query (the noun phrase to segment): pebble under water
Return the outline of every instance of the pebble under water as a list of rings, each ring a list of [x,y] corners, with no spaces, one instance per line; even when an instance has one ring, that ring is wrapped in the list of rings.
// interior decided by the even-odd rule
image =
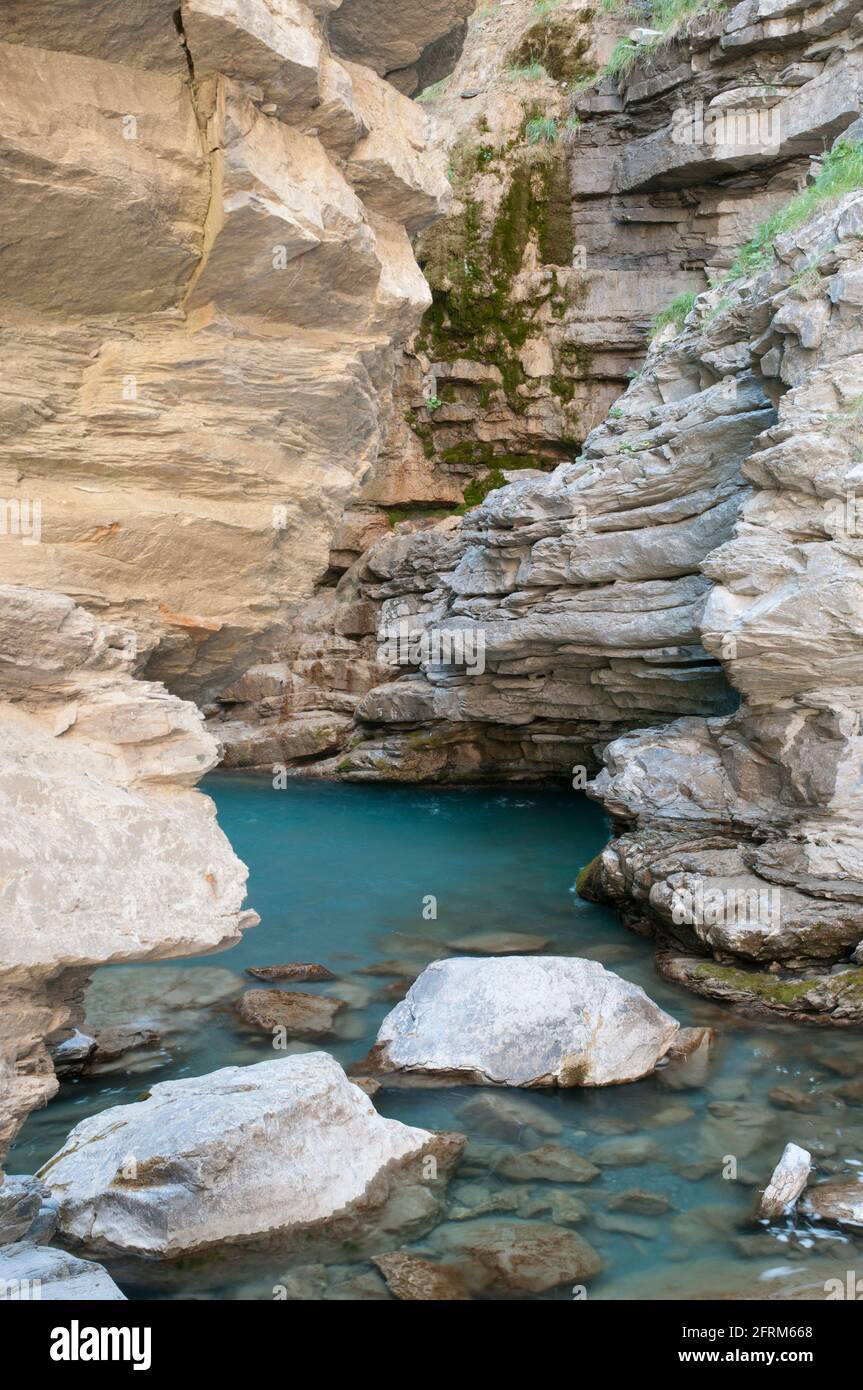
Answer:
[[[250,871],[248,902],[263,919],[231,952],[194,961],[106,968],[92,986],[102,1026],[153,1013],[157,1027],[176,1013],[160,1049],[122,1060],[109,1075],[66,1083],[48,1108],[31,1116],[9,1156],[8,1172],[32,1172],[58,1150],[74,1123],[106,1107],[136,1100],[151,1083],[264,1060],[273,1055],[269,1038],[246,1031],[229,1003],[248,966],[307,960],[328,966],[339,978],[331,984],[300,984],[302,990],[338,994],[350,1005],[336,1018],[337,1038],[320,1044],[292,1043],[291,1052],[326,1048],[345,1066],[365,1055],[400,988],[397,975],[363,973],[383,961],[407,974],[448,953],[446,942],[480,931],[525,931],[550,938],[546,954],[589,956],[638,984],[684,1024],[710,1024],[721,1031],[704,1084],[684,1087],[661,1072],[636,1084],[589,1090],[515,1092],[537,1124],[493,1132],[472,1106],[481,1087],[382,1089],[374,1100],[382,1114],[427,1129],[458,1129],[471,1139],[470,1160],[449,1186],[447,1220],[408,1248],[438,1256],[469,1221],[536,1221],[570,1225],[601,1254],[604,1268],[589,1284],[589,1299],[825,1298],[824,1281],[858,1268],[863,1240],[799,1219],[768,1227],[751,1219],[755,1199],[789,1139],[812,1151],[817,1178],[857,1169],[863,1151],[863,1094],[855,1085],[860,1040],[854,1032],[747,1021],[662,982],[655,970],[651,945],[625,930],[615,913],[577,898],[575,874],[607,842],[608,826],[600,809],[582,795],[564,790],[367,787],[298,780],[276,791],[268,778],[217,773],[203,784],[218,806],[220,824]],[[297,1298],[360,1299],[385,1297],[384,1285],[371,1262],[344,1249],[324,1268],[287,1270],[284,1257],[253,1276],[241,1266],[208,1282],[206,1269],[182,1270],[147,1288],[114,1271],[129,1297],[270,1298],[280,1282]],[[567,1145],[597,1164],[601,1175],[586,1184],[510,1181],[495,1172],[505,1156],[549,1142]],[[430,894],[437,899],[437,920],[423,920],[423,904]],[[539,1297],[572,1299],[566,1285]]]

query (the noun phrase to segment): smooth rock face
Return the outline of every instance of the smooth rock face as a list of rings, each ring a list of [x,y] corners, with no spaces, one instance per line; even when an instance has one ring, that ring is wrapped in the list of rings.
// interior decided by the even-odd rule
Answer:
[[[100,1265],[80,1259],[62,1250],[19,1242],[0,1247],[0,1300],[30,1301],[125,1301],[125,1297],[109,1275]]]
[[[434,1143],[432,1134],[380,1117],[369,1100],[326,1053],[308,1053],[244,1067],[230,1067],[202,1077],[156,1084],[144,1102],[110,1108],[74,1127],[64,1147],[40,1172],[60,1205],[60,1228],[65,1238],[93,1252],[122,1252],[168,1259],[216,1245],[259,1242],[321,1227],[337,1214],[380,1205],[388,1195],[392,1173]]]
[[[407,235],[440,215],[451,197],[443,154],[429,150],[431,126],[425,112],[370,69],[334,57],[324,32],[332,5],[269,0],[143,0],[131,18],[122,0],[29,7],[12,0],[0,17],[4,85],[0,100],[0,356],[5,389],[0,417],[0,496],[41,505],[41,544],[28,545],[4,529],[0,537],[0,580],[70,593],[105,619],[134,629],[149,675],[202,702],[269,653],[272,636],[325,575],[339,518],[380,451],[391,406],[393,359],[431,300]],[[450,16],[439,12],[428,28],[436,37]]]
[[[788,1143],[759,1202],[758,1216],[770,1219],[787,1215],[793,1210],[808,1181],[811,1170],[811,1154],[794,1143]]]
[[[382,1024],[372,1056],[379,1070],[431,1077],[450,1076],[478,1084],[518,1086],[595,1086],[631,1081],[650,1073],[667,1051],[680,1025],[656,1006],[641,989],[606,971],[596,962],[560,957],[512,957],[488,960],[458,958],[432,963]]]
[[[81,995],[88,968],[109,962],[206,953],[234,944],[257,915],[242,909],[247,873],[217,825],[214,806],[193,785],[217,761],[218,749],[196,709],[156,684],[137,680],[134,635],[97,620],[63,596],[0,585],[0,728],[0,878],[6,884],[0,925],[0,1158],[26,1112],[52,1095],[57,1085],[43,1039],[67,1036],[83,1014]]]

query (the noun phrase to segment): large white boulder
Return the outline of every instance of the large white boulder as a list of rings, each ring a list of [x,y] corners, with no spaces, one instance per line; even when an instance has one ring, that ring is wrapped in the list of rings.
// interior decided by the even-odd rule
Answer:
[[[651,1072],[668,1050],[680,1025],[651,1001],[641,988],[604,969],[598,962],[578,958],[517,956],[492,959],[455,958],[431,963],[381,1025],[373,1055],[375,1065],[384,1071],[455,1077],[472,1083],[517,1086],[594,1086],[633,1081]]]
[[[206,1076],[156,1084],[145,1101],[108,1109],[76,1125],[63,1148],[39,1173],[59,1203],[61,1233],[88,1251],[170,1258],[222,1244],[256,1244],[321,1227],[331,1218],[383,1205],[398,1172],[406,1172],[417,1159],[417,1179],[421,1181],[422,1155],[436,1147],[436,1135],[379,1116],[369,1100],[328,1054],[316,1052],[219,1070]]]

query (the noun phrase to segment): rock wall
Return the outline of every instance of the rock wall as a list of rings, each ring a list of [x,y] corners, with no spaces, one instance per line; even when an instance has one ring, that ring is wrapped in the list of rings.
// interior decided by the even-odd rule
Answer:
[[[81,1017],[80,997],[90,968],[103,963],[208,953],[234,944],[257,915],[242,909],[247,873],[217,826],[213,803],[193,786],[218,760],[219,750],[194,706],[168,693],[162,685],[135,679],[137,659],[135,634],[98,621],[66,597],[4,585],[0,589],[0,981],[0,1160],[26,1114],[58,1088],[45,1043],[62,1038]]]
[[[776,261],[747,284],[717,289],[698,300],[683,335],[648,365],[647,377],[702,368],[718,354],[734,368],[738,391],[754,379],[779,396],[777,421],[755,439],[742,468],[748,491],[733,537],[707,557],[702,570],[713,583],[700,624],[705,648],[722,659],[730,680],[743,697],[739,712],[722,719],[685,719],[612,742],[592,791],[627,831],[611,844],[586,877],[586,892],[620,903],[635,926],[658,935],[663,972],[707,996],[728,999],[750,1010],[846,1024],[863,1022],[863,958],[863,842],[861,838],[861,623],[863,619],[863,536],[858,496],[863,449],[863,188],[834,201],[799,228],[776,238]],[[863,184],[863,146],[858,146],[859,179]]]
[[[288,605],[307,598],[326,573],[337,520],[376,458],[389,414],[395,349],[415,328],[430,299],[408,239],[445,209],[450,196],[443,157],[429,150],[430,124],[424,112],[371,69],[412,63],[464,18],[464,0],[415,7],[413,37],[403,44],[382,0],[346,0],[333,33],[334,0],[185,0],[148,0],[131,14],[125,4],[8,3],[0,17],[4,85],[0,100],[0,338],[4,387],[0,424],[0,580],[65,592],[102,618],[137,632],[147,674],[202,702],[267,651]],[[11,512],[39,508],[41,544],[21,545]]]

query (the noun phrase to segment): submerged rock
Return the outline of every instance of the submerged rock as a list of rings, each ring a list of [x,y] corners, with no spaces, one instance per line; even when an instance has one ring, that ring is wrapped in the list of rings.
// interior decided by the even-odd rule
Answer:
[[[525,1128],[529,1127],[542,1135],[554,1136],[561,1133],[563,1125],[544,1105],[522,1096],[490,1091],[474,1096],[460,1107],[458,1115],[467,1127],[503,1139],[517,1139]]]
[[[792,1212],[807,1183],[811,1169],[811,1154],[794,1143],[788,1143],[759,1201],[758,1212],[759,1217],[770,1219],[777,1218]]]
[[[247,967],[245,973],[257,979],[265,981],[283,981],[304,982],[331,981],[336,979],[336,975],[324,966],[314,963],[293,962],[285,964],[261,967]]]
[[[547,1144],[533,1150],[510,1155],[499,1165],[497,1171],[503,1176],[513,1180],[534,1181],[541,1180],[559,1183],[587,1183],[599,1176],[600,1170],[596,1165],[562,1144]]]
[[[449,949],[460,952],[490,956],[534,953],[545,949],[550,943],[550,938],[527,933],[499,931],[495,932],[475,933],[446,943]]]
[[[562,1284],[581,1282],[594,1277],[602,1267],[602,1260],[594,1248],[576,1232],[540,1222],[514,1221],[476,1221],[442,1229],[435,1236],[435,1248],[454,1261],[472,1293],[503,1298],[548,1292]]]
[[[384,1205],[396,1189],[396,1179],[415,1159],[419,1184],[422,1155],[435,1154],[445,1172],[461,1144],[377,1115],[371,1103],[327,1053],[314,1052],[243,1067],[229,1067],[206,1076],[157,1084],[144,1102],[110,1108],[76,1125],[62,1149],[39,1172],[60,1205],[60,1229],[66,1239],[94,1253],[118,1252],[168,1259],[226,1244],[262,1244],[322,1230],[337,1216],[342,1230]],[[427,1182],[428,1201],[434,1203],[433,1182]]]
[[[382,1273],[390,1290],[398,1299],[408,1301],[468,1301],[470,1296],[464,1283],[457,1271],[421,1258],[406,1251],[395,1251],[388,1254],[376,1257],[374,1262]]]
[[[297,991],[267,990],[250,990],[245,993],[237,1004],[237,1012],[246,1023],[264,1032],[270,1032],[275,1029],[284,1029],[287,1035],[296,1038],[319,1038],[332,1035],[334,1018],[346,1006],[344,1001],[330,997]]]
[[[863,1227],[863,1179],[858,1173],[818,1184],[807,1193],[800,1207],[803,1214],[845,1227],[857,1229]]]
[[[62,1250],[28,1243],[16,1243],[0,1247],[0,1300],[13,1299],[17,1301],[125,1301],[125,1296],[104,1268],[98,1264],[80,1259]]]
[[[422,973],[405,998],[383,1021],[371,1059],[381,1071],[440,1078],[451,1077],[477,1084],[520,1086],[597,1086],[633,1081],[651,1072],[678,1033],[679,1025],[638,987],[605,970],[598,962],[562,957],[507,957],[490,960],[459,958],[435,962]]]

